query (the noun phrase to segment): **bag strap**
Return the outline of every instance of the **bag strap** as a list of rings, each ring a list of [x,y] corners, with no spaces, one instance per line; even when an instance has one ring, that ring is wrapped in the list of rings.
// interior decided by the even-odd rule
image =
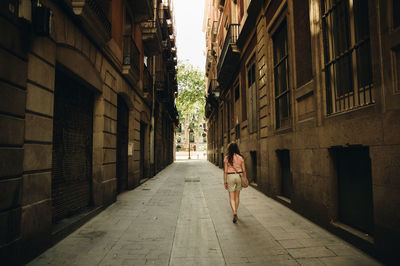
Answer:
[[[233,159],[235,158],[232,158],[232,164],[231,165],[232,167],[235,171],[235,173],[240,175],[240,173],[238,173],[236,169],[233,165]]]

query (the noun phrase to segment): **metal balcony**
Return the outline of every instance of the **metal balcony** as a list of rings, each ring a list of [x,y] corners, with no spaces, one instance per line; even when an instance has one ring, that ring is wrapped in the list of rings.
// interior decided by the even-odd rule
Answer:
[[[88,33],[91,38],[101,46],[105,45],[111,38],[111,24],[107,17],[106,12],[107,7],[100,5],[99,1],[95,0],[70,0],[70,4],[75,15],[76,15],[81,19],[83,29]]]
[[[141,23],[142,33],[142,37],[144,46],[145,54],[148,56],[152,56],[157,54],[161,52],[161,43],[162,39],[161,34],[161,30],[159,20],[149,20]]]
[[[217,66],[218,78],[219,84],[225,87],[228,86],[233,76],[232,73],[234,73],[239,63],[240,58],[240,54],[238,49],[236,43],[239,33],[239,24],[231,24],[228,28],[221,54],[219,58]]]
[[[128,5],[130,5],[131,9],[134,14],[135,21],[136,23],[141,22],[143,22],[149,20],[153,17],[153,1],[151,0],[127,0]]]
[[[123,46],[123,56],[122,73],[134,84],[135,84],[139,81],[140,75],[140,52],[136,45],[135,41],[133,40],[131,35],[125,35],[123,41],[124,39]]]

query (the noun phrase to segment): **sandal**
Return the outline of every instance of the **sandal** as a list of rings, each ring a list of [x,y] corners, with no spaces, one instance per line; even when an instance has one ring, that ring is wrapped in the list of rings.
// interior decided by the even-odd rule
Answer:
[[[233,223],[236,223],[238,219],[237,214],[234,214],[233,217]]]

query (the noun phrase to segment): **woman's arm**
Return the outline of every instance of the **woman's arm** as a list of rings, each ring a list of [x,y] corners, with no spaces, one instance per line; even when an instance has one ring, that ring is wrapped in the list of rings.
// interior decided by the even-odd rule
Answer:
[[[227,161],[224,161],[224,186],[226,190],[228,189],[227,182],[227,168],[228,164]]]
[[[244,157],[242,160],[242,165],[241,166],[244,177],[248,178],[247,177],[247,174],[245,164]]]

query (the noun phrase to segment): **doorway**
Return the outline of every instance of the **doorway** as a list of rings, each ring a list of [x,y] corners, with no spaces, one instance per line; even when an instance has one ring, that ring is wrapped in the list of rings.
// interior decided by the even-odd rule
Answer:
[[[129,123],[129,109],[124,99],[118,94],[117,104],[118,108],[117,109],[117,166],[117,192],[119,193],[127,189],[128,173],[128,145]]]
[[[51,189],[52,195],[53,223],[63,219],[74,215],[82,211],[92,204],[92,185],[93,117],[94,96],[92,92],[72,74],[65,70],[56,69],[55,82],[53,129],[52,173],[52,184]]]

